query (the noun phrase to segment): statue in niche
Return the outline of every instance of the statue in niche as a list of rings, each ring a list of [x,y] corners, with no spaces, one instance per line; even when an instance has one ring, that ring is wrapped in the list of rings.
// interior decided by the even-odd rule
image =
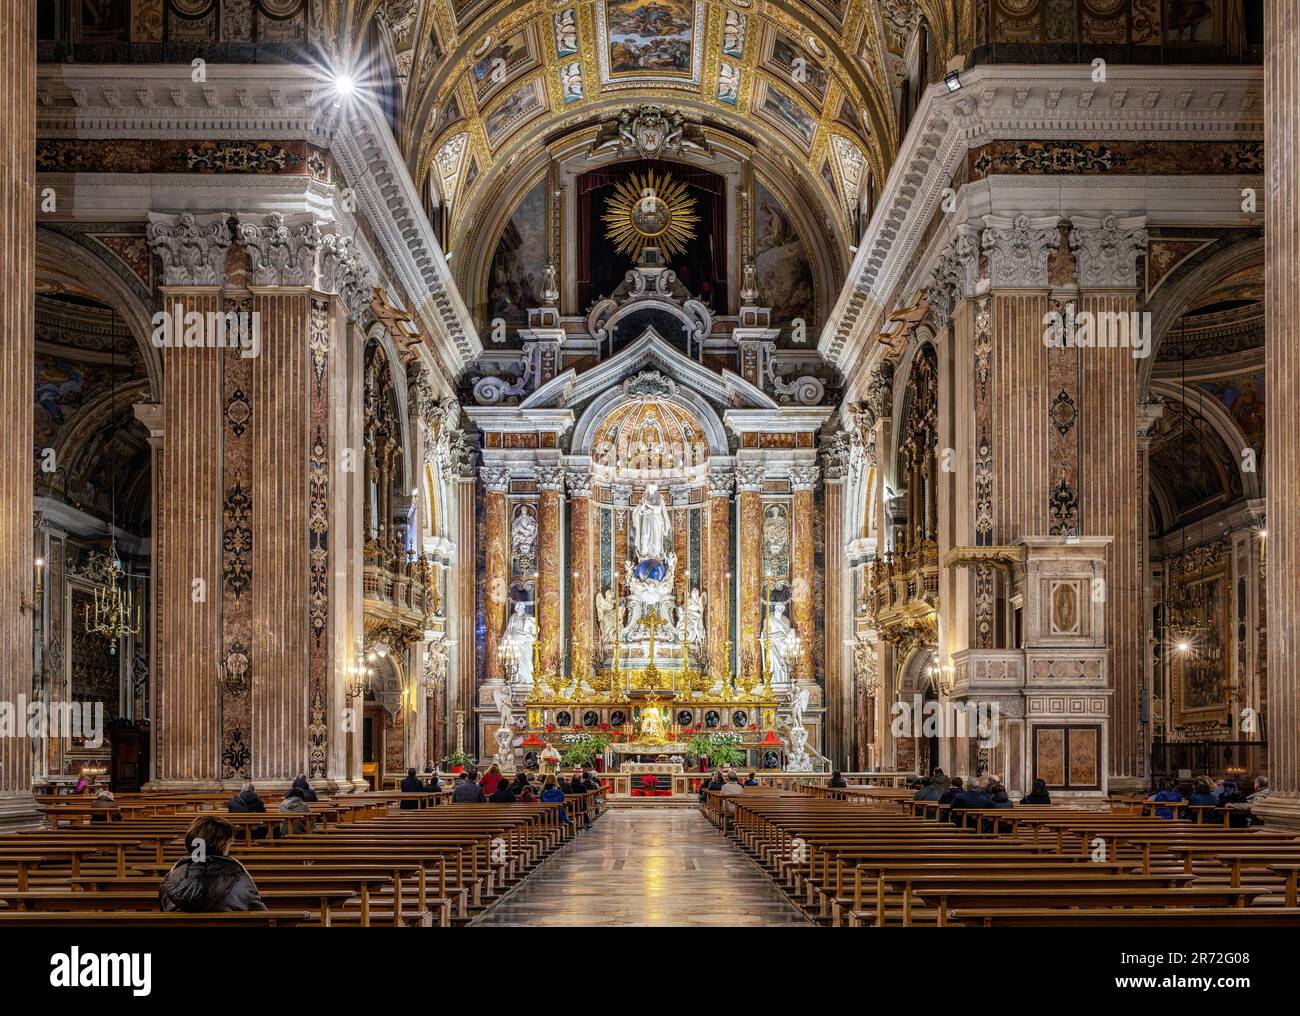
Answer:
[[[536,517],[529,505],[523,505],[516,511],[511,527],[511,541],[512,563],[515,574],[530,575],[536,570],[536,549],[538,530]]]
[[[633,512],[633,523],[635,535],[634,548],[638,562],[651,561],[664,561],[672,551],[672,526],[668,509],[656,484],[651,483],[647,487],[641,500]]]
[[[534,682],[533,649],[538,633],[537,621],[528,613],[525,603],[518,602],[501,639],[502,644],[507,646],[516,662],[517,669],[512,684],[532,687]]]
[[[778,575],[788,574],[789,568],[790,534],[787,519],[777,505],[770,505],[763,522],[762,537],[765,555],[769,572]]]
[[[765,666],[771,670],[773,688],[783,688],[789,686],[791,680],[790,669],[786,659],[793,656],[799,638],[793,626],[785,614],[786,606],[783,602],[772,603],[764,628],[762,644]]]

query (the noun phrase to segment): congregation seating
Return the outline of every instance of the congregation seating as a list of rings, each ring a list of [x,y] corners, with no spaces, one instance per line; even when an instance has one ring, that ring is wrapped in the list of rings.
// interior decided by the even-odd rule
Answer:
[[[489,803],[449,806],[449,791],[410,794],[383,791],[321,799],[303,813],[228,813],[224,806],[230,793],[171,793],[119,795],[114,821],[93,822],[91,810],[56,800],[45,801],[50,827],[0,838],[0,923],[74,927],[178,925],[193,926],[450,926],[466,924],[511,890],[540,863],[596,819],[598,792],[566,796],[564,803]],[[219,815],[236,829],[228,853],[250,873],[267,911],[233,913],[160,912],[159,882],[186,853],[185,835],[192,822],[202,814]],[[401,809],[401,801],[416,799],[415,809]]]
[[[758,787],[727,799],[712,791],[705,794],[704,815],[767,873],[774,884],[815,923],[834,927],[941,926],[1300,926],[1296,897],[1300,874],[1300,838],[1284,833],[1157,818],[1151,809],[1112,810],[1105,805],[1035,805],[959,811],[960,822],[949,822],[948,806],[855,788],[839,796],[820,788],[797,792]]]

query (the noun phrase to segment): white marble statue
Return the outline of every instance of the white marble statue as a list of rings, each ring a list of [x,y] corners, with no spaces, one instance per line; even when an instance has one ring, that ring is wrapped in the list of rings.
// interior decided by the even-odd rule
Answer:
[[[679,609],[679,624],[681,639],[689,645],[696,646],[703,644],[706,636],[705,621],[705,604],[704,597],[698,589],[692,589],[689,594],[686,606]]]
[[[806,749],[809,734],[803,723],[803,718],[809,702],[810,695],[808,689],[804,688],[794,695],[791,701],[791,723],[788,733],[788,745],[789,749],[785,769],[790,772],[809,772],[813,770],[812,760]]]
[[[611,590],[607,588],[595,598],[595,611],[599,635],[600,645],[605,648],[613,647],[615,638],[621,627],[619,618],[621,611]]]
[[[533,660],[533,649],[538,633],[537,621],[528,613],[525,603],[516,603],[514,612],[511,616],[500,642],[507,646],[515,659],[517,667],[513,683],[522,686],[532,686],[534,682]]]
[[[668,509],[656,484],[651,483],[646,488],[641,500],[633,511],[634,541],[635,556],[638,561],[651,560],[664,560],[670,552],[673,544],[672,525]]]
[[[797,644],[798,638],[794,628],[785,614],[785,603],[773,603],[765,624],[762,642],[762,649],[765,655],[765,664],[771,671],[773,688],[788,687],[791,679],[790,668],[787,659],[793,654]]]
[[[536,544],[538,533],[538,525],[536,517],[528,506],[524,504],[514,516],[511,527],[510,540],[513,561],[516,573],[528,573],[536,568]]]
[[[498,688],[493,690],[493,699],[499,713],[501,727],[513,729],[513,710],[510,693],[502,689]]]

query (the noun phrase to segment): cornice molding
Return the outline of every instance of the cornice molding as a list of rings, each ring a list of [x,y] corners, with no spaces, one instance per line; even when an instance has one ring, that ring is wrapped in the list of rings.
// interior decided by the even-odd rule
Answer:
[[[39,139],[172,139],[177,138],[302,141],[330,150],[355,196],[355,210],[367,220],[396,278],[416,306],[406,308],[421,323],[436,361],[448,377],[456,377],[483,349],[471,316],[451,281],[451,274],[389,125],[376,111],[340,109],[334,105],[327,81],[313,68],[283,64],[260,66],[208,64],[205,81],[194,83],[190,65],[173,66],[41,65],[38,69],[37,131]],[[232,182],[215,175],[203,176],[204,185],[266,192],[266,188],[241,175]],[[140,207],[132,210],[140,220],[163,207],[150,187],[137,189]],[[340,207],[339,188],[317,183],[323,191],[333,192],[328,211],[346,223],[352,216]],[[273,177],[282,186],[304,188],[304,182]],[[176,175],[192,193],[195,177]]]
[[[860,359],[873,354],[875,328],[888,300],[909,269],[937,209],[968,151],[996,139],[1140,140],[1157,141],[1263,140],[1263,80],[1261,67],[1198,66],[1191,81],[1187,67],[1109,66],[1105,82],[1092,82],[1092,66],[998,65],[963,72],[961,89],[951,93],[943,81],[931,85],[923,97],[912,126],[886,180],[876,209],[818,344],[819,351],[847,377],[854,372]],[[1046,191],[1077,183],[1076,177],[1033,178]],[[1124,174],[1097,178],[1099,182],[1113,188]],[[963,187],[963,191],[988,189],[990,179]]]

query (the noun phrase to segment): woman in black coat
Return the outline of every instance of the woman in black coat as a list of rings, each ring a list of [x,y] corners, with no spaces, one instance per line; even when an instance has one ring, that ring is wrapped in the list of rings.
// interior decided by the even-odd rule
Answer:
[[[252,877],[239,861],[227,855],[226,851],[234,835],[234,827],[218,815],[205,815],[191,824],[185,838],[186,856],[179,860],[162,880],[159,889],[159,908],[165,912],[178,911],[198,913],[249,911],[263,911],[267,909]]]

